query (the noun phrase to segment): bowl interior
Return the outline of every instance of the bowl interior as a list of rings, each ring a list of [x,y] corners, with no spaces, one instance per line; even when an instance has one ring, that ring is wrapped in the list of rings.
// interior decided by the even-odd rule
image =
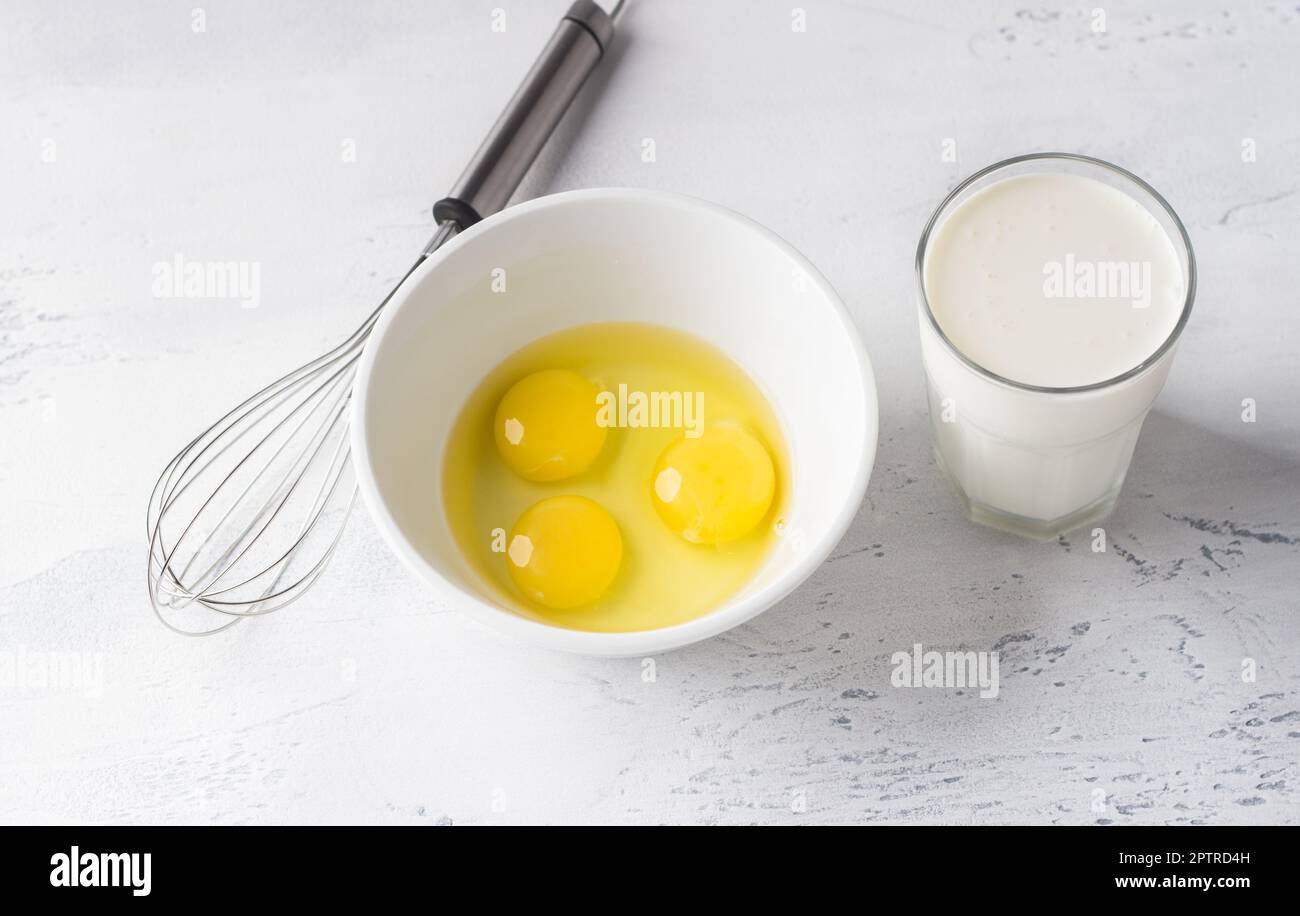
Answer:
[[[783,426],[791,464],[787,536],[750,583],[727,607],[779,586],[811,551],[829,552],[855,509],[875,447],[876,401],[861,344],[833,293],[806,263],[771,233],[726,210],[684,198],[647,191],[576,191],[522,204],[478,225],[430,258],[388,307],[367,348],[358,376],[362,485],[382,528],[390,521],[412,564],[449,583],[467,597],[524,620],[497,600],[465,560],[446,523],[441,488],[444,443],[464,402],[486,374],[515,350],[556,330],[606,320],[649,322],[684,331],[712,343],[745,369],[768,398]]]

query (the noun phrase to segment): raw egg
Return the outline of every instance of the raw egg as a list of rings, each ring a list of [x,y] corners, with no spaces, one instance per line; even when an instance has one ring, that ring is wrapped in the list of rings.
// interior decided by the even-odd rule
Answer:
[[[529,598],[548,608],[563,610],[591,604],[603,595],[615,579],[622,561],[623,545],[618,525],[607,511],[593,500],[580,496],[567,495],[545,498],[527,509],[514,525],[507,543],[507,567],[512,580]]]
[[[498,451],[505,462],[519,476],[534,482],[551,482],[573,477],[586,471],[601,453],[608,431],[597,422],[597,397],[601,389],[582,375],[571,370],[549,369],[530,374],[514,384],[500,401],[495,414],[494,435]]]
[[[679,437],[663,451],[654,469],[652,485],[654,504],[661,519],[684,539],[694,544],[717,545],[738,540],[753,531],[767,514],[775,494],[776,472],[768,451],[756,437],[738,425],[731,423],[707,424],[700,437]]]
[[[778,417],[748,373],[714,345],[677,330],[642,323],[602,322],[566,328],[528,343],[491,368],[467,398],[448,436],[441,481],[445,520],[471,570],[499,603],[526,619],[568,629],[597,632],[640,632],[678,625],[710,613],[744,589],[781,542],[774,521],[787,514],[790,456]]]

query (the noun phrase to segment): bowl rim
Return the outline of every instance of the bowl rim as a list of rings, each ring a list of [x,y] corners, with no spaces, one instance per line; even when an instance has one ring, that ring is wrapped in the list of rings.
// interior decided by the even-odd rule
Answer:
[[[658,190],[610,187],[559,192],[517,204],[476,224],[443,245],[406,278],[381,313],[370,334],[358,364],[351,398],[349,435],[355,473],[363,501],[388,547],[420,578],[433,586],[447,605],[496,630],[546,648],[592,656],[623,657],[653,654],[679,648],[715,636],[753,618],[780,602],[813,573],[844,536],[862,503],[875,458],[878,434],[879,404],[870,361],[862,340],[846,306],[822,274],[799,251],[770,229],[727,207],[695,197]],[[730,601],[701,616],[685,622],[651,630],[611,633],[574,630],[537,621],[503,610],[449,581],[411,545],[391,514],[379,490],[367,437],[369,386],[382,345],[396,317],[425,278],[455,252],[505,222],[538,211],[593,201],[622,201],[691,210],[724,219],[739,230],[758,234],[793,260],[842,324],[854,360],[866,413],[853,480],[835,517],[820,535],[804,547],[796,561],[767,586],[746,598]]]

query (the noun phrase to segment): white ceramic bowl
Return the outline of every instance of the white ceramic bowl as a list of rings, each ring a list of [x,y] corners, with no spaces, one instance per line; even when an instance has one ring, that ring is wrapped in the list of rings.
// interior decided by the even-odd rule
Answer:
[[[544,646],[591,655],[640,657],[708,638],[750,619],[786,596],[816,568],[842,537],[862,501],[877,442],[877,398],[868,358],[845,307],[821,275],[783,240],[750,220],[718,206],[672,194],[627,188],[564,192],[511,207],[453,239],[421,265],[386,308],[363,351],[352,399],[352,449],[362,496],[385,539],[409,567],[437,588],[447,603],[494,627]],[[741,592],[707,615],[671,627],[628,633],[594,633],[557,627],[526,618],[499,601],[468,565],[448,528],[440,489],[445,440],[464,401],[488,372],[521,346],[557,330],[587,322],[645,321],[688,332],[714,344],[747,370],[767,397],[783,425],[789,451],[791,488],[785,534],[767,562]],[[505,281],[505,292],[492,292],[493,279]]]

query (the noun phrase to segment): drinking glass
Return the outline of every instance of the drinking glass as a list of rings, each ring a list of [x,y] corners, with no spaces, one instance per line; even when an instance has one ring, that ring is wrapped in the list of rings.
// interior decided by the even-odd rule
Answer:
[[[1142,179],[1115,165],[1092,157],[1063,153],[1038,153],[1004,160],[981,170],[960,183],[934,211],[920,238],[916,259],[919,327],[936,459],[955,488],[965,514],[973,521],[1029,537],[1046,539],[1105,517],[1117,502],[1143,422],[1168,375],[1176,345],[1192,309],[1196,283],[1195,261],[1188,233],[1170,205]],[[1121,191],[1147,210],[1164,230],[1176,252],[1183,275],[1184,302],[1174,330],[1145,360],[1114,377],[1093,384],[1057,388],[1022,383],[996,374],[962,353],[943,332],[928,301],[925,280],[929,243],[939,226],[965,201],[986,187],[1019,174],[1074,174],[1095,179]]]

